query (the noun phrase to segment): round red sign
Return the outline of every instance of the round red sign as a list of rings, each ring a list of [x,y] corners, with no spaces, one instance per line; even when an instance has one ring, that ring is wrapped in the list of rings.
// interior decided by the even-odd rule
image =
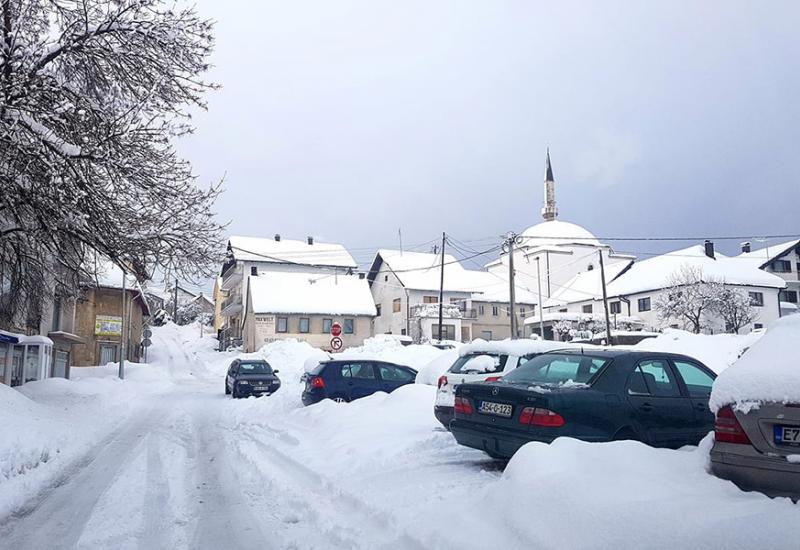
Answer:
[[[337,337],[341,335],[342,333],[342,328],[341,324],[337,323],[333,323],[331,326],[330,333],[332,336]]]

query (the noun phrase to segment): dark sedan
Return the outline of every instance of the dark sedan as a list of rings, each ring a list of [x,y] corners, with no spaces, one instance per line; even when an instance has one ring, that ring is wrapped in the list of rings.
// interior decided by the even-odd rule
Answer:
[[[263,360],[248,360],[236,359],[231,364],[226,375],[225,394],[232,394],[232,398],[266,395],[272,394],[280,388],[281,382],[277,375],[279,371],[273,370],[269,363]]]
[[[333,360],[320,362],[311,372],[304,375],[305,388],[302,394],[302,402],[307,406],[325,399],[330,399],[337,402],[348,402],[381,391],[389,393],[403,385],[415,383],[417,371],[409,367],[380,361],[368,360]]]
[[[533,358],[496,382],[463,384],[456,388],[455,418],[450,424],[451,431],[460,444],[479,449],[496,458],[509,458],[524,444],[532,441],[551,442],[562,435],[588,441],[637,440],[656,447],[677,448],[686,445],[696,445],[714,426],[714,417],[707,406],[715,374],[699,361],[683,355],[623,350],[592,350],[585,353],[578,349],[546,353]]]

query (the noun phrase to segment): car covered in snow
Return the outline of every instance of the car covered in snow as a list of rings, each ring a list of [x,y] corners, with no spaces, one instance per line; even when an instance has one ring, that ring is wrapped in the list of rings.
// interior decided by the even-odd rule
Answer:
[[[450,424],[451,431],[460,444],[479,449],[496,458],[509,458],[523,445],[532,441],[548,443],[562,436],[588,441],[637,440],[655,447],[678,448],[687,445],[696,445],[713,428],[714,418],[708,403],[715,374],[703,364],[689,357],[672,353],[642,352],[610,348],[560,350],[538,355],[495,382],[459,384],[455,392],[455,418]]]
[[[379,392],[390,393],[401,386],[414,383],[418,372],[409,367],[383,361],[364,359],[340,359],[320,362],[312,369],[303,375],[302,380],[305,384],[301,399],[306,406],[328,399],[338,402],[347,402]]]
[[[237,359],[232,362],[227,371],[225,383],[225,393],[235,398],[254,396],[269,395],[277,391],[281,387],[281,382],[277,375],[279,371],[273,369],[267,361],[258,359]]]
[[[764,335],[728,369],[723,371],[715,383],[711,398],[711,406],[716,414],[713,446],[710,454],[712,471],[719,477],[731,480],[742,489],[759,491],[771,496],[785,496],[800,499],[800,364],[797,357],[797,344],[800,340],[800,315],[790,315],[770,325]]]
[[[480,340],[460,347],[458,358],[438,380],[434,412],[435,416],[444,427],[449,429],[449,423],[454,417],[454,388],[459,384],[484,381],[494,381],[536,355],[552,350],[563,348],[569,344],[543,340],[521,340],[487,341]]]

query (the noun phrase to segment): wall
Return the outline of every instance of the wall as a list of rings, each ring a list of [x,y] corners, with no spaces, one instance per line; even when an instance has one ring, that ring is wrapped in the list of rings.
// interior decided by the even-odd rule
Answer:
[[[330,319],[334,322],[339,322],[344,328],[344,318],[354,319],[354,334],[343,334],[339,337],[343,340],[344,348],[360,346],[364,340],[372,335],[372,319],[368,316],[344,316],[316,314],[255,314],[249,312],[246,319],[244,334],[244,352],[252,352],[257,350],[265,344],[274,341],[285,339],[295,339],[306,342],[315,347],[330,351],[331,335],[327,332],[323,332],[323,319]],[[288,333],[276,333],[277,317],[288,317]],[[307,317],[310,321],[308,333],[299,333],[299,321],[301,317]]]
[[[501,340],[510,338],[511,334],[509,307],[509,303],[497,302],[486,302],[472,300],[470,307],[475,309],[477,314],[476,318],[469,323],[471,328],[471,339],[483,338],[482,331],[492,331],[492,340]],[[519,330],[521,336],[525,336],[523,328],[523,323],[525,318],[531,316],[535,313],[535,305],[529,304],[516,304],[516,310]],[[494,316],[492,312],[493,306],[498,308],[498,315]],[[480,312],[481,305],[484,309],[483,315]]]
[[[122,289],[96,288],[84,290],[78,301],[75,320],[75,334],[85,339],[85,344],[73,346],[73,366],[93,366],[98,364],[100,355],[99,348],[100,343],[111,343],[119,345],[121,340],[119,336],[101,336],[95,335],[95,321],[97,315],[116,316],[122,316]],[[139,347],[141,340],[143,324],[143,313],[138,292],[126,291],[128,296],[128,306],[132,306],[129,326],[126,318],[126,333],[130,329],[130,344],[127,351],[127,360],[136,361],[140,360]]]
[[[408,309],[408,301],[406,292],[397,276],[389,269],[386,263],[382,264],[370,288],[373,296],[373,300],[376,305],[380,305],[381,315],[376,317],[374,323],[374,334],[406,334],[408,327],[407,317]],[[393,299],[401,299],[400,312],[393,312]]]

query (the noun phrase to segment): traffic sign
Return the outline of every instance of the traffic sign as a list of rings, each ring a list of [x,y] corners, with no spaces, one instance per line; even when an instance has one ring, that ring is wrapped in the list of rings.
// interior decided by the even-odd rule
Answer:
[[[331,325],[330,333],[333,337],[337,337],[341,336],[342,332],[342,327],[340,323],[336,322]]]
[[[142,342],[142,346],[146,348],[150,346],[152,343],[150,339],[149,338],[145,338]]]
[[[343,346],[343,342],[341,338],[337,337],[333,337],[330,342],[331,347],[333,351],[337,351],[341,350]]]
[[[148,339],[152,337],[152,332],[149,328],[145,328],[142,334],[145,339]]]

